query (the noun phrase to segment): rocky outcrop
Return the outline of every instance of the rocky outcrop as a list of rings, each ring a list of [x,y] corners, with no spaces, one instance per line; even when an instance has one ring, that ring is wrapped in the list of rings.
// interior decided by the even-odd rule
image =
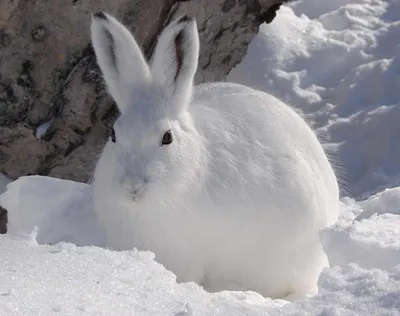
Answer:
[[[38,174],[83,181],[89,180],[97,156],[106,137],[110,121],[117,115],[113,102],[106,92],[91,46],[89,34],[90,12],[105,11],[115,16],[131,29],[147,56],[151,56],[157,34],[175,16],[185,13],[196,17],[201,39],[201,55],[196,82],[223,80],[229,72],[244,56],[248,44],[256,34],[261,23],[271,22],[282,0],[195,0],[189,1],[167,0],[75,0],[65,1],[43,0],[3,0],[0,5],[0,171],[12,179],[29,174]]]

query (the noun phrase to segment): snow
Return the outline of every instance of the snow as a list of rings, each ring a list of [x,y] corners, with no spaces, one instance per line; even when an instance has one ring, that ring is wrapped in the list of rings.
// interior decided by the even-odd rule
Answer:
[[[51,126],[53,122],[52,120],[51,120],[43,122],[41,125],[40,125],[37,127],[35,136],[37,139],[41,139],[46,133],[47,131]]]
[[[17,234],[21,232],[30,233],[37,227],[38,231],[36,239],[39,244],[49,243],[54,244],[60,242],[67,242],[72,243],[78,246],[91,245],[103,246],[103,237],[95,221],[95,216],[92,211],[91,202],[91,187],[87,184],[53,178],[37,176],[32,176],[28,177],[22,177],[8,185],[7,190],[4,194],[0,196],[0,205],[9,211],[8,216],[9,220],[8,231],[13,234]]]
[[[0,173],[0,194],[4,192],[6,189],[6,187],[11,181],[7,176],[2,173]]]
[[[398,233],[400,230],[400,215],[393,214],[396,210],[389,209],[387,213],[380,214],[379,206],[372,200],[364,201],[358,204],[354,204],[354,200],[345,200],[343,202],[343,213],[337,224],[327,229],[320,234],[324,245],[324,249],[328,256],[331,266],[343,266],[350,262],[368,269],[372,268],[389,269],[394,267],[400,264],[400,237]],[[384,200],[384,193],[380,193],[376,198],[380,200]],[[396,198],[400,197],[398,189]],[[369,211],[373,213],[370,217],[368,215]],[[364,204],[363,208],[360,207]]]
[[[216,293],[208,293],[194,283],[177,283],[174,275],[157,262],[153,253],[133,250],[117,252],[105,249],[101,231],[97,227],[91,203],[91,187],[87,184],[39,176],[22,177],[12,182],[0,173],[0,193],[7,189],[0,197],[0,205],[9,211],[9,233],[0,236],[1,257],[0,282],[0,315],[171,315],[178,316],[201,315],[317,315],[325,316],[344,315],[383,315],[400,316],[400,145],[396,138],[400,133],[400,48],[400,2],[396,0],[337,0],[333,1],[301,0],[281,8],[272,24],[262,26],[259,34],[251,44],[246,59],[233,70],[228,79],[270,92],[301,110],[308,121],[315,127],[336,165],[344,187],[341,200],[341,214],[337,223],[321,232],[321,239],[331,265],[320,274],[318,295],[291,303],[265,298],[254,292],[225,291]]]
[[[260,34],[250,45],[247,56],[242,63],[231,72],[227,79],[242,83],[270,92],[303,111],[308,120],[313,124],[331,152],[332,157],[343,171],[339,175],[342,179],[345,192],[353,197],[364,198],[385,188],[400,186],[400,143],[395,136],[400,134],[400,46],[398,39],[400,32],[400,6],[398,0],[385,1],[367,0],[337,0],[333,1],[301,0],[280,9],[278,17],[273,23],[261,27]]]
[[[49,315],[53,313],[64,315],[86,314],[91,315],[233,315],[368,315],[372,310],[374,315],[400,315],[400,242],[399,231],[400,215],[385,213],[379,215],[384,202],[400,198],[400,190],[394,190],[389,198],[384,192],[364,202],[364,208],[375,215],[360,221],[355,220],[363,211],[359,204],[350,199],[344,203],[340,219],[336,225],[324,231],[322,238],[333,267],[323,270],[319,282],[319,293],[311,298],[292,303],[281,300],[271,300],[253,292],[224,291],[210,294],[194,283],[177,283],[174,275],[155,261],[153,253],[133,250],[117,252],[102,248],[102,234],[97,228],[90,200],[91,185],[47,177],[30,176],[20,178],[9,185],[6,193],[0,196],[0,204],[10,211],[10,234],[0,236],[2,267],[0,271],[0,315]]]

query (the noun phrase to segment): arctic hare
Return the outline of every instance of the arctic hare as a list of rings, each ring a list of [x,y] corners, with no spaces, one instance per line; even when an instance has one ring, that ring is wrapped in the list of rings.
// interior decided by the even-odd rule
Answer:
[[[248,87],[230,83],[212,83],[193,86],[193,79],[198,65],[199,38],[195,19],[185,15],[169,24],[160,35],[151,62],[147,62],[131,33],[115,18],[105,13],[97,13],[92,16],[91,33],[94,50],[109,91],[115,100],[121,113],[96,165],[93,183],[93,195],[96,214],[100,225],[105,231],[108,247],[117,250],[140,249],[154,252],[157,261],[176,274],[178,281],[195,281],[209,291],[230,290],[252,290],[273,298],[293,298],[316,293],[318,277],[323,267],[328,264],[318,237],[319,230],[335,222],[338,215],[339,192],[336,177],[320,143],[312,130],[296,112],[273,96]]]

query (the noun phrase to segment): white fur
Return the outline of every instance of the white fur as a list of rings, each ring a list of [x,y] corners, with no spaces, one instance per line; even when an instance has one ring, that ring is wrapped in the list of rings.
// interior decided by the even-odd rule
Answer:
[[[98,63],[102,71],[110,93],[118,104],[121,110],[125,110],[128,106],[129,108],[132,95],[132,91],[142,83],[148,82],[150,74],[148,65],[139,47],[129,31],[113,17],[105,14],[108,20],[101,20],[98,18],[92,17],[91,33],[92,43],[95,49]],[[110,53],[110,48],[114,48],[116,60],[115,68],[113,64],[113,59]],[[110,35],[114,40],[112,44],[110,41]]]
[[[93,182],[95,210],[100,224],[106,232],[108,246],[116,250],[137,249],[154,251],[157,260],[177,275],[178,281],[195,281],[211,291],[226,290],[254,290],[265,296],[293,298],[316,293],[319,273],[328,263],[318,237],[319,230],[336,222],[339,206],[339,192],[335,174],[315,134],[303,119],[289,107],[271,95],[238,84],[214,83],[192,87],[199,51],[197,27],[194,20],[174,21],[161,35],[148,73],[134,41],[123,26],[107,15],[107,21],[93,17],[92,26],[96,55],[111,93],[124,112],[115,123],[116,143],[108,141],[97,163]],[[115,78],[115,72],[107,61],[107,37],[101,34],[102,27],[109,29],[117,40],[117,63],[125,75]],[[174,41],[180,31],[184,32],[181,49],[183,53],[182,67],[178,75]],[[172,129],[173,141],[170,145],[159,146],[163,135],[168,129]]]

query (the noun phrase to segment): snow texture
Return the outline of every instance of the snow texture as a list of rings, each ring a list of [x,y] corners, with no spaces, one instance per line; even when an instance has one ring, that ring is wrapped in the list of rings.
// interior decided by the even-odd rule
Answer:
[[[247,55],[242,63],[231,72],[228,79],[240,83],[246,84],[271,93],[302,110],[321,136],[334,159],[342,171],[338,173],[342,181],[344,193],[355,198],[364,198],[385,188],[400,185],[400,143],[397,137],[400,133],[400,43],[397,39],[400,35],[400,5],[398,0],[379,1],[375,0],[337,0],[331,1],[301,0],[295,2],[290,6],[283,6],[273,23],[262,26],[259,34],[250,45]]]
[[[343,205],[341,217],[337,224],[323,232],[325,248],[332,262],[332,267],[323,271],[319,280],[319,293],[314,297],[293,303],[265,298],[254,292],[225,291],[210,294],[194,283],[177,283],[175,275],[157,263],[152,252],[136,251],[111,251],[103,248],[102,235],[97,228],[90,200],[91,189],[89,185],[46,177],[22,177],[9,185],[6,193],[0,196],[0,205],[8,209],[10,217],[10,234],[0,236],[2,263],[0,274],[0,315],[155,315],[328,315],[399,315],[400,303],[400,258],[399,215],[386,213],[379,215],[384,203],[400,197],[400,190],[393,190],[391,199],[384,192],[364,202],[364,208],[375,215],[367,219],[354,220],[362,211],[360,205],[349,199]]]
[[[1,256],[0,283],[0,315],[171,315],[175,316],[204,315],[315,315],[326,316],[369,315],[400,316],[400,143],[396,140],[400,130],[400,47],[400,2],[396,0],[337,0],[333,1],[301,0],[282,7],[273,23],[263,26],[250,48],[246,59],[232,73],[229,79],[268,91],[303,110],[307,118],[316,128],[332,155],[343,170],[341,174],[348,190],[343,191],[340,217],[336,224],[321,232],[321,238],[331,266],[320,274],[318,295],[291,303],[281,300],[271,300],[253,292],[226,291],[215,293],[208,293],[194,283],[177,283],[175,275],[158,263],[153,253],[140,251],[111,251],[104,248],[103,236],[96,224],[91,204],[91,187],[86,184],[38,176],[23,177],[9,184],[6,192],[0,196],[0,205],[9,211],[9,233],[0,237]],[[9,181],[1,177],[0,192]]]

